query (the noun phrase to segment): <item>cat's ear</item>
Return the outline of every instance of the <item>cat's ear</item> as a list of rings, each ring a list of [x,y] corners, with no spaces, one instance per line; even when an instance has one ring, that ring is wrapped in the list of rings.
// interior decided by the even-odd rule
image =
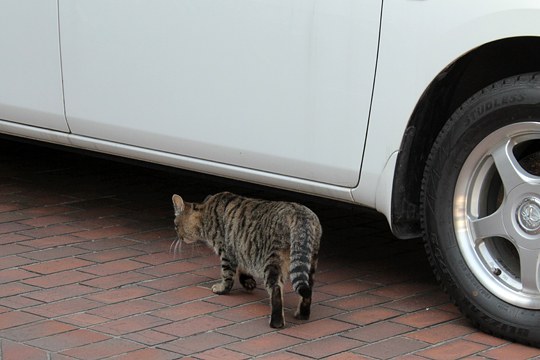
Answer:
[[[176,217],[177,216],[184,211],[185,205],[183,200],[179,195],[175,194],[174,194],[172,198],[173,205],[174,207]]]

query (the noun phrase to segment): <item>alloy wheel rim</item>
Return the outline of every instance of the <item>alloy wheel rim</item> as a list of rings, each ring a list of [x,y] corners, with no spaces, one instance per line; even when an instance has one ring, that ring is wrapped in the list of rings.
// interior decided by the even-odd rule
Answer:
[[[464,164],[457,179],[453,202],[453,220],[458,245],[468,267],[481,284],[490,292],[499,298],[513,305],[530,309],[540,309],[540,176],[533,174],[519,162],[526,152],[540,153],[540,122],[523,122],[506,126],[490,134],[473,149]],[[473,297],[483,290],[473,291]]]

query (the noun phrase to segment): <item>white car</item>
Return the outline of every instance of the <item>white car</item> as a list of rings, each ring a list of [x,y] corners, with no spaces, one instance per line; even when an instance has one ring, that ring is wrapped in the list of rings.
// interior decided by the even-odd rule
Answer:
[[[395,235],[401,239],[424,236],[428,256],[438,279],[462,312],[483,330],[519,342],[540,346],[540,72],[540,27],[540,1],[534,0],[163,0],[3,0],[0,4],[0,133],[116,155],[304,192],[372,207],[385,214]]]

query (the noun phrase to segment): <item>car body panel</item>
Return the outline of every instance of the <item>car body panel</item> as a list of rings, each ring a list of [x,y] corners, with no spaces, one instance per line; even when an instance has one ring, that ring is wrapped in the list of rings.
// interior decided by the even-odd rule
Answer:
[[[354,0],[292,1],[288,0],[186,1],[79,0],[75,1],[60,1],[61,34],[67,119],[74,134],[229,165],[338,186],[353,187],[358,181],[374,77],[378,37],[381,1],[361,2]]]
[[[157,151],[144,148],[85,137],[11,122],[0,121],[0,131],[5,134],[72,147],[99,153],[107,154],[173,167],[178,167],[212,175],[221,176],[244,181],[281,188],[293,191],[311,194],[347,202],[353,202],[349,188],[336,186],[317,182],[268,173],[262,171],[244,168],[226,164],[219,164],[205,160]]]
[[[0,48],[2,52],[0,58],[0,119],[27,124],[38,127],[52,129],[65,132],[69,131],[64,114],[59,38],[58,34],[58,9],[56,0],[3,0],[0,4]]]
[[[0,132],[40,140],[304,192],[373,207],[390,217],[393,181],[403,134],[423,92],[448,66],[468,52],[495,40],[521,36],[540,36],[540,3],[535,0],[451,0],[445,1],[411,0],[385,1],[381,11],[382,1],[328,0],[249,0],[222,1],[122,0],[8,0],[0,3],[0,43],[7,52],[0,60]],[[6,34],[15,28],[23,41]]]
[[[384,3],[379,54],[377,66],[377,74],[360,182],[358,187],[352,191],[354,201],[381,210],[390,220],[391,199],[395,162],[389,161],[394,153],[399,150],[409,120],[419,100],[432,81],[447,67],[464,54],[487,43],[500,39],[531,35],[540,35],[540,2],[532,0],[520,0],[514,1],[498,0],[472,1],[462,0],[442,1],[400,0]],[[388,164],[394,166],[389,172],[384,170]],[[414,14],[414,16],[403,16],[403,14]]]

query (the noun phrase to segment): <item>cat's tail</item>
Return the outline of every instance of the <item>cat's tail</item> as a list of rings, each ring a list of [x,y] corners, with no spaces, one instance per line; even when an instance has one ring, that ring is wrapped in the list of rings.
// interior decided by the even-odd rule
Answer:
[[[296,219],[296,223],[291,234],[290,263],[290,267],[289,272],[293,290],[303,297],[311,297],[312,287],[312,278],[317,266],[317,259],[321,234],[319,221],[315,214],[308,210],[310,212]]]

